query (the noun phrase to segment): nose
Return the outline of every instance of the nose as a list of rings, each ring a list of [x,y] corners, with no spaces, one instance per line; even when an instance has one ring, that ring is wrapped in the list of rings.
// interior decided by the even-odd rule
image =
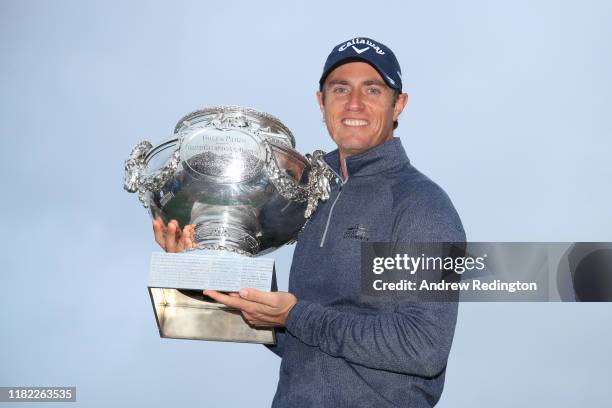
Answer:
[[[350,111],[358,111],[362,109],[363,109],[363,101],[362,99],[363,95],[357,90],[355,90],[349,94],[351,95],[347,101],[347,104],[346,109]]]

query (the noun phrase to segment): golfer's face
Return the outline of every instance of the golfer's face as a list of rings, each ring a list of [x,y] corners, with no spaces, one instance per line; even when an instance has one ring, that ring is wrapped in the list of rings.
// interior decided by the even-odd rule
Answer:
[[[340,150],[348,154],[357,154],[389,140],[393,137],[393,122],[399,115],[401,109],[394,108],[392,89],[387,86],[378,72],[369,64],[362,62],[352,62],[340,66],[332,71],[326,79],[324,86],[324,102],[320,93],[319,100],[329,133],[338,146]]]

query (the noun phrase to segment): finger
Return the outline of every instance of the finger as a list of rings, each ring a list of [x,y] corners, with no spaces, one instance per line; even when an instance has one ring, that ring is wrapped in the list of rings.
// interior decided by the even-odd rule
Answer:
[[[274,325],[274,323],[261,320],[254,315],[250,313],[243,311],[242,310],[242,315],[247,323],[252,326],[265,327],[275,326]]]
[[[267,327],[275,327],[279,326],[275,323],[262,321],[254,321],[250,324],[253,326],[262,328]]]
[[[213,290],[204,290],[203,294],[208,296],[212,298],[218,302],[230,307],[231,307],[249,312],[252,312],[254,304],[250,302],[239,297],[235,297],[223,294]]]
[[[239,291],[240,297],[244,299],[263,304],[269,306],[275,307],[279,304],[278,296],[278,292],[270,292],[260,291],[256,289],[252,288],[244,288]]]
[[[180,226],[177,226],[175,234],[176,250],[176,252],[183,252],[185,251],[184,240],[182,236],[182,233],[180,229]]]
[[[191,224],[184,227],[183,231],[181,235],[181,245],[182,245],[184,249],[190,249],[194,247],[195,245],[193,238],[194,232],[193,234],[193,229],[196,227]]]
[[[247,312],[243,311],[241,313],[244,319],[250,324],[253,324],[251,323],[257,320],[254,317],[254,316]]]
[[[153,221],[153,227],[155,240],[161,248],[165,250],[165,238],[164,240],[165,227],[164,223],[161,217],[156,217]]]
[[[196,238],[195,234],[196,226],[195,224],[190,224],[189,227],[190,227],[189,230],[188,239],[190,240],[191,244],[191,248],[194,248],[196,245]]]
[[[165,248],[167,252],[177,252],[177,245],[178,243],[176,237],[177,232],[178,224],[175,220],[171,220],[168,224],[166,228],[164,236]]]
[[[175,234],[175,239],[177,243],[179,242],[182,234],[182,231],[179,224],[176,220],[173,220],[176,227]]]

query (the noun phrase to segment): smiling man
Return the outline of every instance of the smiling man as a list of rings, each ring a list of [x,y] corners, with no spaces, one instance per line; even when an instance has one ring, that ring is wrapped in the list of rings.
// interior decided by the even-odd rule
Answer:
[[[339,65],[336,69],[331,65],[329,73],[322,78],[322,91],[317,91],[317,98],[330,135],[338,147],[342,173],[346,179],[346,157],[362,153],[376,146],[392,140],[394,125],[407,102],[407,94],[403,93],[388,86],[374,67],[368,63],[356,60]]]
[[[465,235],[459,218],[445,192],[411,165],[399,138],[393,137],[398,119],[407,102],[407,94],[403,93],[400,67],[392,51],[380,42],[365,38],[356,38],[334,47],[324,66],[317,97],[328,131],[338,148],[323,158],[341,181],[333,189],[329,200],[321,204],[299,237],[291,268],[288,292],[262,292],[247,288],[229,296],[213,291],[203,292],[220,302],[242,310],[245,319],[254,326],[279,326],[278,344],[270,348],[282,358],[277,391],[273,403],[275,407],[429,407],[439,400],[443,387],[445,370],[455,328],[457,309],[456,303],[368,302],[361,296],[360,251],[362,241],[384,242],[465,241]],[[176,223],[164,230],[162,225],[156,225],[156,240],[168,250],[189,246],[190,229],[177,245]]]

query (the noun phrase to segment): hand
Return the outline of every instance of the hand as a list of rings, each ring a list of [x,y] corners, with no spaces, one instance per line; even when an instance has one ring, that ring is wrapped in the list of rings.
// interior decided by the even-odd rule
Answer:
[[[212,290],[204,290],[203,293],[208,296],[225,305],[241,310],[243,316],[250,325],[265,327],[280,327],[285,326],[289,312],[297,302],[297,298],[293,294],[286,292],[265,292],[250,288],[242,289],[237,293],[232,293],[228,296]]]
[[[181,230],[177,221],[175,220],[171,220],[166,227],[161,217],[158,217],[153,220],[153,228],[156,242],[167,252],[173,252],[171,253],[181,252],[195,247],[195,241],[194,237],[195,233],[195,224],[188,224]]]

